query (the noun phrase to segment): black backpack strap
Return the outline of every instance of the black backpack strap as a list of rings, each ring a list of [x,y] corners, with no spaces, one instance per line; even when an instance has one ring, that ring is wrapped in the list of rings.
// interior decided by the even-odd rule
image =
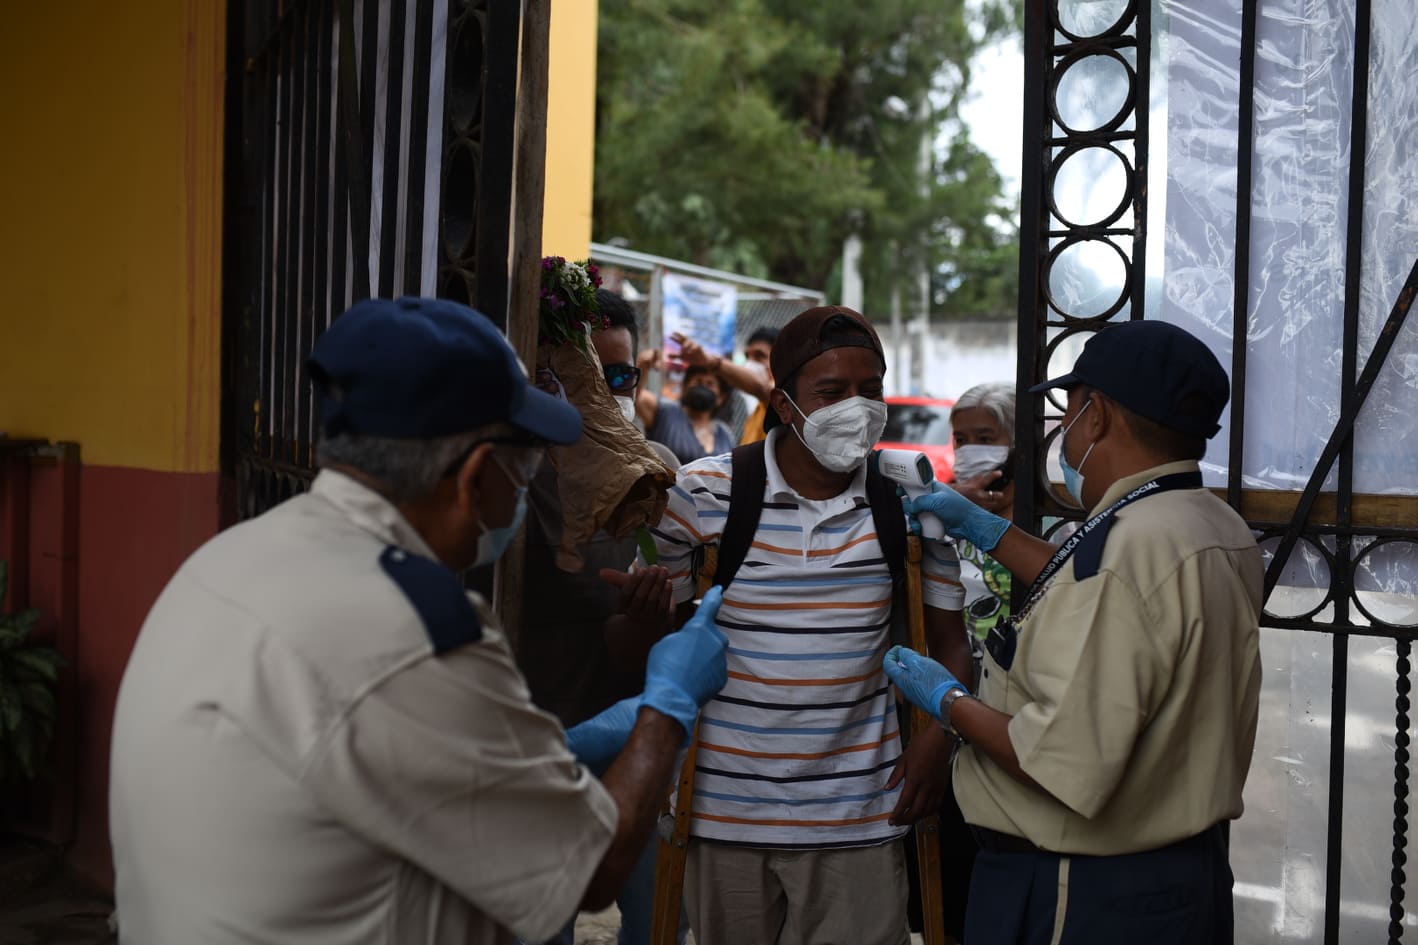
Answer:
[[[906,575],[907,533],[905,514],[895,483],[881,475],[877,467],[877,460],[875,452],[868,461],[865,487],[879,543],[890,570],[894,587],[903,587]]]
[[[879,543],[889,568],[892,580],[891,642],[910,646],[908,583],[906,579],[907,535],[906,519],[895,483],[879,474],[877,454],[873,453],[868,462],[865,487]]]
[[[765,453],[766,441],[761,440],[754,443],[740,446],[732,451],[732,474],[728,515],[719,540],[714,582],[716,586],[727,588],[745,559],[757,530],[761,514],[767,475]]]

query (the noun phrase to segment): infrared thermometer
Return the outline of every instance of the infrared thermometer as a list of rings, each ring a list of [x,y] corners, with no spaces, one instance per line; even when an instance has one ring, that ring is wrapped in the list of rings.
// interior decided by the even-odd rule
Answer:
[[[909,498],[913,499],[932,492],[935,479],[933,467],[925,452],[905,449],[882,449],[876,453],[879,472],[886,478],[901,486]],[[935,514],[923,511],[916,516],[921,526],[923,538],[941,540],[945,535],[943,524]]]

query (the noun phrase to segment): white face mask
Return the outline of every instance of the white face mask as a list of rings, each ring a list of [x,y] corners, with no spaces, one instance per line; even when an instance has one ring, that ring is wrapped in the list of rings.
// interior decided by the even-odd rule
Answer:
[[[954,473],[957,482],[971,479],[1000,467],[1008,459],[1009,447],[1001,445],[965,444],[954,448]]]
[[[634,398],[616,395],[615,399],[620,410],[626,421],[633,424],[636,418],[636,407]]]
[[[798,435],[808,449],[822,466],[831,472],[844,473],[852,471],[862,464],[880,439],[887,420],[887,408],[885,402],[854,396],[816,410],[810,415],[804,414],[790,396],[788,401],[804,419],[804,432]]]

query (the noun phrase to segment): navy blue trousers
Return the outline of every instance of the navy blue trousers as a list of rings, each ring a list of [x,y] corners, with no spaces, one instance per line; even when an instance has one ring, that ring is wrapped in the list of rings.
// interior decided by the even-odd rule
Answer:
[[[1044,852],[981,852],[976,860],[971,881],[963,945],[1132,945],[1233,945],[1232,875],[1228,861],[1228,825],[1220,824],[1195,837],[1153,851],[1115,856],[1069,856]]]

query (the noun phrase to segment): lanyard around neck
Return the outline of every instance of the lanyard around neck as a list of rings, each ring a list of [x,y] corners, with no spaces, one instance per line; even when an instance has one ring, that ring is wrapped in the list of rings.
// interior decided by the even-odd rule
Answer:
[[[1168,491],[1203,488],[1201,472],[1189,471],[1152,479],[1133,490],[1094,516],[1068,538],[1045,566],[1031,586],[1024,604],[1018,611],[1016,620],[1021,620],[1038,601],[1052,579],[1067,561],[1086,545],[1092,559],[1097,560],[1101,555],[1102,545],[1118,511],[1126,506],[1145,498]]]

